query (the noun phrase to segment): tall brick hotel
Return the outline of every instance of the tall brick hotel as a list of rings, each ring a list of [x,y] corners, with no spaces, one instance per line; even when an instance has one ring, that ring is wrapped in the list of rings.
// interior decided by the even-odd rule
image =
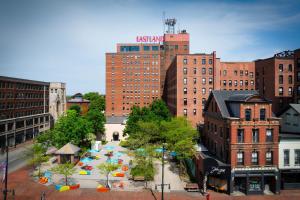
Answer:
[[[201,143],[197,148],[198,153],[194,160],[196,170],[195,175],[199,185],[204,190],[207,185],[220,191],[224,191],[231,194],[238,191],[247,194],[263,194],[269,191],[276,193],[280,192],[279,156],[280,119],[275,116],[292,102],[300,103],[300,50],[286,51],[276,54],[272,57],[248,62],[223,62],[214,51],[210,53],[190,53],[190,45],[189,34],[185,30],[175,33],[174,29],[175,19],[170,19],[165,21],[169,28],[164,35],[153,37],[145,36],[137,37],[137,43],[117,44],[117,53],[106,53],[106,116],[110,118],[125,118],[131,111],[132,106],[147,106],[157,99],[163,99],[166,103],[173,116],[185,116],[195,128],[199,129],[201,133]]]

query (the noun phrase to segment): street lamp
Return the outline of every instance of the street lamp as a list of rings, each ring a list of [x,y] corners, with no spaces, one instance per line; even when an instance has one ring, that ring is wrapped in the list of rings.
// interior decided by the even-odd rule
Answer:
[[[3,191],[4,200],[8,199],[7,198],[7,194],[8,190],[7,190],[8,174],[8,147],[7,134],[6,136],[6,156],[5,171],[5,187]]]
[[[157,186],[161,186],[161,200],[164,200],[164,186],[167,185],[168,185],[168,186],[170,190],[170,184],[165,184],[164,181],[164,159],[165,153],[164,155],[165,149],[165,145],[167,144],[163,143],[162,146],[162,182],[161,184],[157,184],[155,185],[155,189],[157,189]]]

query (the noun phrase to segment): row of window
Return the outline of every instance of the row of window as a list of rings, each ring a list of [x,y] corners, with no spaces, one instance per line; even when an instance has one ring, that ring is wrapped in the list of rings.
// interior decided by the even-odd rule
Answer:
[[[123,100],[126,99],[139,99],[143,97],[139,96],[123,96]],[[148,96],[143,96],[144,99],[149,99],[152,97]],[[155,98],[157,97],[158,98],[156,95]],[[113,98],[113,97],[112,96],[112,98]]]
[[[250,121],[253,120],[252,117],[252,109],[248,108],[246,109],[245,110],[245,119],[246,121]],[[265,108],[261,108],[259,112],[259,120],[264,121],[266,120],[266,110]]]
[[[124,90],[123,89],[123,93],[142,93],[142,92],[146,93],[150,93],[151,91],[151,90],[126,90],[128,91]],[[156,90],[152,90],[152,92],[153,93],[157,93],[160,91]],[[113,91],[112,93],[114,93]]]
[[[278,94],[282,96],[284,94],[284,90],[283,87],[279,87],[278,90]],[[288,95],[292,95],[293,93],[293,89],[294,88],[290,87],[288,89]],[[299,89],[299,88],[298,87],[298,89]]]
[[[0,119],[7,119],[20,117],[32,115],[45,113],[44,112],[44,110],[42,109],[39,110],[33,110],[27,111],[17,112],[14,114],[13,112],[1,113],[0,115]],[[47,106],[45,111],[46,113],[49,112],[49,111]]]
[[[242,143],[246,142],[244,140],[245,136],[244,129],[238,129],[237,134],[237,143]],[[273,129],[266,129],[265,136],[265,141],[268,142],[273,142]],[[259,129],[252,129],[252,143],[259,143]]]
[[[14,93],[10,92],[6,93],[0,93],[0,99],[15,99],[13,98],[22,99],[34,99],[43,98],[44,96],[44,94],[38,93],[16,93],[14,96]],[[48,98],[48,94],[46,92],[46,98]]]
[[[177,45],[166,45],[164,46],[165,50],[169,50],[173,51],[174,50],[178,50],[179,46]],[[188,45],[184,45],[184,50],[188,50]]]
[[[152,76],[157,76],[160,74],[156,72],[157,73],[151,72],[153,73],[147,72],[142,73],[138,72],[135,73],[131,72],[126,72],[128,73],[123,72],[123,75],[130,76],[140,76],[141,74],[145,76],[149,76],[154,75]],[[113,75],[114,75],[114,72],[110,73]]]
[[[213,84],[213,78],[208,78],[208,84],[211,85]],[[186,78],[183,79],[183,84],[186,85],[187,85],[188,79]],[[205,85],[206,83],[206,78],[202,78],[202,85]],[[197,78],[193,78],[193,84],[197,84]]]
[[[245,86],[248,86],[249,84],[248,80],[242,81],[244,80],[240,80],[240,86],[243,86],[245,83]],[[228,84],[231,88],[233,81],[231,80],[229,80],[228,83]],[[238,86],[238,81],[236,80],[234,80],[234,86]],[[225,80],[223,80],[223,86],[226,86],[227,85],[227,81]],[[253,86],[254,84],[254,80],[250,80],[250,85]]]
[[[183,101],[184,106],[187,106],[188,102],[187,98],[184,98]],[[197,103],[197,98],[193,98],[193,104],[196,105]],[[202,98],[202,105],[205,105],[206,101],[206,99],[204,98]]]
[[[143,55],[123,55],[122,58],[124,60],[132,58],[136,59],[141,58],[152,58],[150,57],[154,58],[158,58],[158,54],[147,54]],[[112,62],[114,62],[113,58],[114,59],[116,54],[112,54],[111,56],[112,60]]]
[[[187,111],[188,113],[187,109],[184,109],[183,112],[184,116],[187,116]],[[193,109],[193,115],[197,115],[197,109]]]
[[[257,151],[252,151],[251,154],[251,164],[254,165],[259,165],[259,152]],[[268,165],[273,165],[273,152],[271,151],[269,151],[265,153],[265,164]],[[237,151],[237,165],[244,165],[245,156],[243,151],[239,151],[238,153]]]
[[[239,73],[240,71],[239,75],[242,76],[248,76],[248,74],[250,78],[253,78],[254,77],[254,73],[252,72],[249,73],[248,70],[242,71],[244,70],[240,70]],[[223,76],[227,76],[227,70],[223,70]],[[238,76],[238,75],[238,70],[234,70],[234,75],[237,76]]]
[[[17,103],[10,102],[4,103],[0,103],[0,110],[3,109],[13,109],[28,108],[39,107],[44,105],[44,102],[40,102],[41,101],[37,102],[15,102]],[[48,106],[48,102],[45,102],[45,106]]]
[[[213,68],[209,67],[211,68],[208,68],[208,73],[209,75],[213,75]],[[183,74],[186,74],[184,75],[188,74],[188,68],[184,67],[183,70]],[[206,68],[204,67],[203,66],[201,72],[204,76],[206,73]],[[197,74],[197,68],[193,68],[193,74]]]
[[[290,150],[288,149],[286,149],[282,152],[284,152],[284,166],[289,166],[290,164]],[[300,149],[295,149],[294,152],[294,165],[299,166],[300,164]]]
[[[279,72],[283,72],[284,70],[284,65],[283,64],[279,64],[279,67],[278,65]],[[293,66],[294,65],[290,64],[288,66],[288,71],[291,72],[293,71]]]
[[[207,58],[202,58],[201,61],[202,64],[205,65],[207,60],[205,59]],[[186,65],[188,64],[188,59],[183,59],[183,64]],[[213,64],[213,60],[212,59],[208,59],[208,64],[211,64],[209,65]],[[195,57],[193,60],[193,64],[197,64],[197,60]]]
[[[5,82],[1,81],[0,84],[0,88],[9,89],[15,88],[14,87],[15,84],[17,89],[30,90],[44,90],[44,86],[38,85],[27,84],[21,83],[17,83]],[[47,85],[45,88],[45,90],[48,90],[49,89]]]
[[[206,94],[206,88],[202,88],[202,94]],[[187,90],[188,92],[187,88],[184,88],[183,91],[184,94],[187,94]],[[197,92],[197,88],[193,88],[193,93],[196,94]],[[212,90],[212,88],[209,88],[209,94]]]
[[[125,80],[125,78],[121,81],[126,82],[141,82],[139,81],[148,82],[152,82],[150,81],[156,82],[154,81],[158,82],[160,80],[158,79],[152,79],[146,78],[142,79],[136,78],[138,79],[126,78]],[[116,79],[112,79],[112,82],[116,81],[114,80]]]
[[[279,80],[279,84],[283,84],[284,83],[284,79],[283,75],[279,75],[279,79],[277,80]],[[294,76],[290,75],[288,77],[288,83],[291,84],[293,83],[293,77]]]

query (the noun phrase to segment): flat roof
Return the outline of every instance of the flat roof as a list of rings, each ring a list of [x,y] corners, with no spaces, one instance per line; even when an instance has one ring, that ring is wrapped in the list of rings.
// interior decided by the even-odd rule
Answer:
[[[50,85],[50,82],[37,81],[35,80],[25,79],[10,77],[4,76],[0,76],[0,80],[4,81],[17,82],[22,83],[33,84],[46,85]]]

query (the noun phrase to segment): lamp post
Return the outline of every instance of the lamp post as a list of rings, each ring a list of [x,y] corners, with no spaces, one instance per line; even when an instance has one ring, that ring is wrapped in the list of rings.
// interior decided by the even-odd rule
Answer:
[[[8,147],[7,134],[6,137],[6,156],[5,171],[5,187],[3,191],[4,200],[7,200],[7,194],[8,190],[7,190],[8,174]]]

